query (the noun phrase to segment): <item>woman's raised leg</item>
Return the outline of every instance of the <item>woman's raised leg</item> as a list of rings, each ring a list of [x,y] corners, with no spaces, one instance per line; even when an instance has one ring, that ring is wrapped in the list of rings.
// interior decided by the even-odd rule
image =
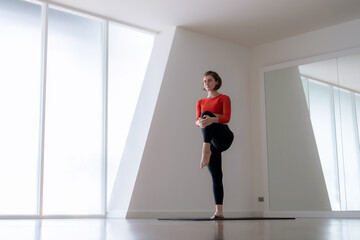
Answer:
[[[202,156],[200,164],[200,167],[201,169],[209,165],[211,154],[211,143],[204,142],[203,144],[202,151]]]
[[[213,124],[203,128],[202,127],[203,141],[202,152],[202,156],[200,164],[200,168],[202,168],[208,165],[210,161],[211,151],[211,142],[214,136],[214,124]],[[205,117],[203,116],[207,115],[211,117],[215,117],[215,116],[212,112],[206,111],[201,114],[201,117]]]

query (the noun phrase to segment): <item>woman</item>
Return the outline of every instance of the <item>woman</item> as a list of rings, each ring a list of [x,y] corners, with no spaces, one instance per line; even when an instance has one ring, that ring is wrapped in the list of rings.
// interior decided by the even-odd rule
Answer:
[[[232,143],[234,136],[227,124],[230,120],[231,112],[231,103],[230,99],[227,95],[219,94],[218,89],[222,86],[222,81],[220,77],[216,72],[209,71],[204,74],[202,82],[203,86],[203,90],[207,91],[207,97],[198,101],[196,105],[196,125],[200,127],[202,131],[203,137],[202,156],[200,164],[200,168],[207,166],[212,177],[213,185],[213,190],[216,208],[215,214],[210,218],[213,219],[224,218],[223,211],[223,201],[224,193],[222,179],[223,176],[222,171],[222,162],[221,153],[229,148]]]

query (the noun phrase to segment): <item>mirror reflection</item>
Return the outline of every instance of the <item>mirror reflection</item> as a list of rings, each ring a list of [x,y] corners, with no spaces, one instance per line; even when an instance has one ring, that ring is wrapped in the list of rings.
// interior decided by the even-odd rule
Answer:
[[[267,143],[268,151],[269,201],[271,211],[347,211],[360,210],[360,130],[360,54],[348,56],[267,72],[264,77],[266,112]]]

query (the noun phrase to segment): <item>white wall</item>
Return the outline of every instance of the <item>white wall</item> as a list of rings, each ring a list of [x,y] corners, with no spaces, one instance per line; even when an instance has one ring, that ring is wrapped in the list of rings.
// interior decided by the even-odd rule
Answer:
[[[265,113],[264,115],[263,93],[260,75],[263,67],[295,60],[317,56],[360,46],[360,20],[354,21],[311,32],[286,39],[267,44],[251,49],[251,91],[252,147],[253,169],[257,176],[254,180],[254,197],[261,196],[267,197],[267,186],[264,177],[267,177],[265,160],[266,156],[266,149],[263,148],[265,128],[264,130]],[[255,203],[255,210],[259,212],[267,210],[263,203]]]
[[[225,190],[224,209],[228,216],[248,216],[253,214],[253,204],[250,123],[250,89],[248,75],[249,51],[245,48],[223,41],[178,28],[175,35],[152,122],[142,159],[127,217],[132,218],[183,217],[210,217],[214,210],[211,180],[208,170],[199,168],[201,153],[202,139],[200,129],[195,126],[195,107],[196,101],[206,96],[202,89],[201,81],[203,73],[209,70],[217,71],[223,79],[223,86],[220,90],[221,93],[229,95],[232,101],[232,118],[229,125],[235,135],[235,139],[231,148],[223,154],[224,186]],[[138,151],[135,147],[132,151]]]

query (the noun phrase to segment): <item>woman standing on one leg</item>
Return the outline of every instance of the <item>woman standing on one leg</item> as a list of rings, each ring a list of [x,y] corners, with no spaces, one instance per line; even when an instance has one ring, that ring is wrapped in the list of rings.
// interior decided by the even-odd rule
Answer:
[[[200,164],[200,168],[207,166],[211,175],[213,184],[213,190],[216,208],[215,214],[211,217],[212,219],[219,218],[224,218],[223,211],[223,201],[224,193],[222,179],[222,162],[221,153],[229,148],[232,143],[234,136],[227,124],[230,120],[231,112],[231,102],[229,97],[218,92],[218,89],[222,86],[222,81],[220,77],[216,72],[209,71],[204,74],[202,82],[204,87],[203,90],[207,91],[207,97],[198,101],[196,105],[196,125],[200,127],[202,131],[203,137],[202,156]]]

